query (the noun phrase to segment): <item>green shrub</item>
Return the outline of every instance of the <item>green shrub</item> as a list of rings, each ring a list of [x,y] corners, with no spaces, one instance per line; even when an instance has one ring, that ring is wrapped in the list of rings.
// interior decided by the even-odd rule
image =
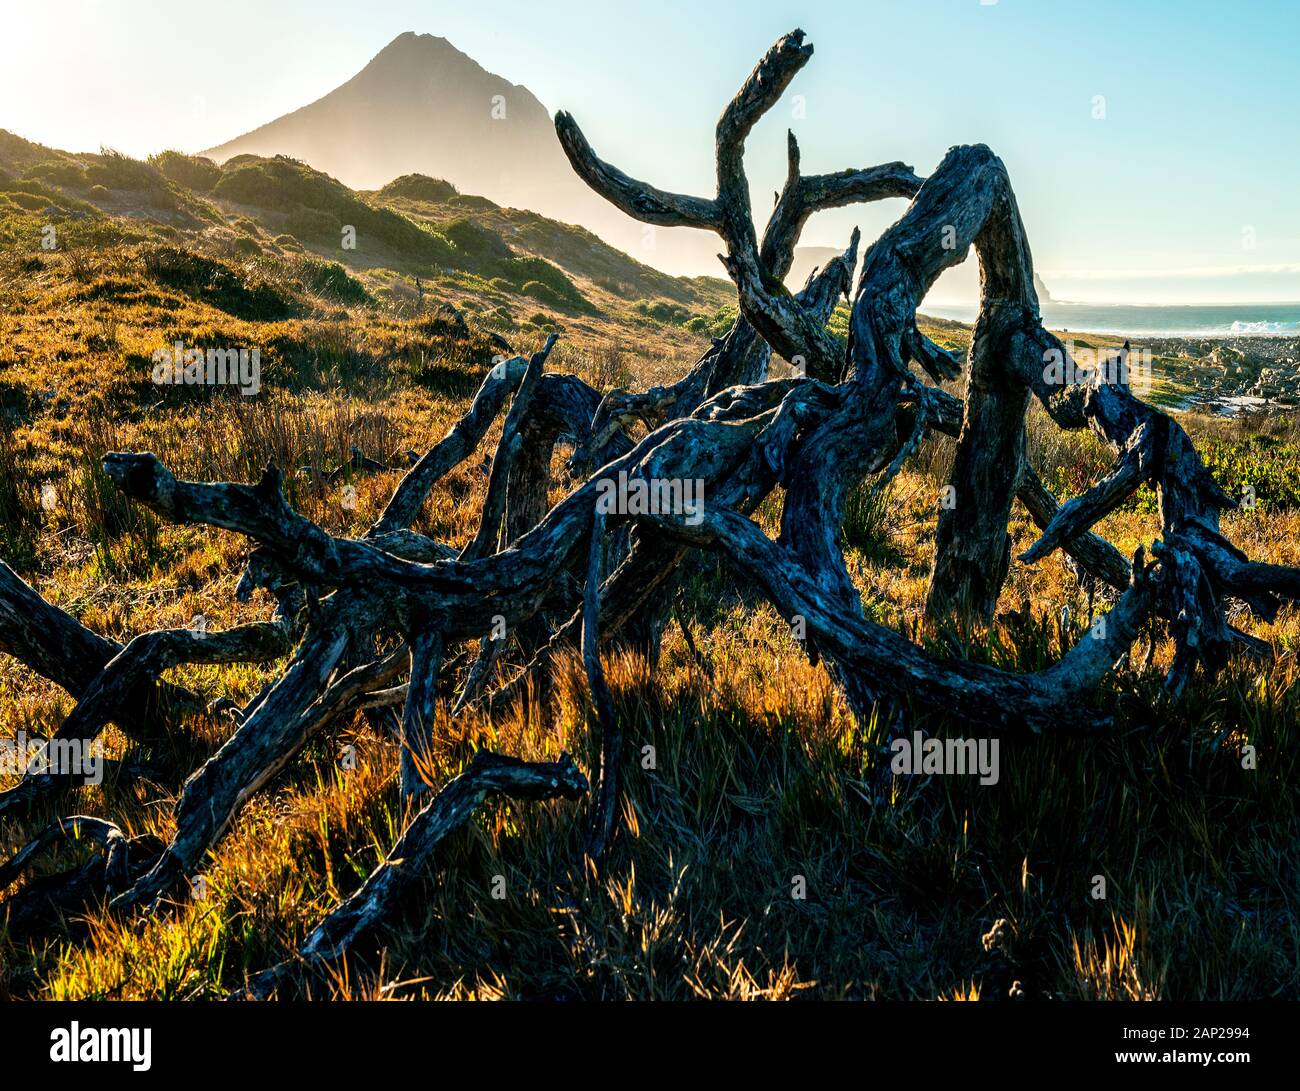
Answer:
[[[173,150],[166,150],[149,158],[149,162],[168,180],[197,192],[205,194],[210,193],[222,175],[221,168],[213,161],[205,157],[187,155]]]
[[[52,185],[67,188],[82,188],[86,183],[86,175],[84,169],[78,164],[69,160],[51,160],[32,165],[23,172],[22,179],[39,181]]]
[[[511,259],[512,250],[498,234],[468,218],[460,218],[440,225],[439,231],[456,246],[458,259],[462,257],[475,264],[499,263]]]
[[[337,263],[305,258],[297,265],[297,275],[300,283],[310,292],[346,304],[363,304],[370,301],[370,296],[363,284],[349,274],[343,266]]]
[[[454,185],[449,182],[418,173],[414,173],[401,176],[391,181],[379,191],[380,196],[441,203],[458,196],[458,191]]]
[[[523,285],[520,290],[523,295],[536,299],[553,307],[562,308],[570,305],[568,300],[547,285],[538,281],[530,281]]]
[[[1264,512],[1300,508],[1300,445],[1266,433],[1259,433],[1234,442],[1215,440],[1198,442],[1201,457],[1219,485],[1230,495],[1241,501],[1246,486],[1253,489],[1256,509]],[[1151,494],[1151,510],[1155,509],[1155,496]]]
[[[641,300],[636,304],[636,310],[643,315],[662,323],[680,326],[685,323],[690,316],[690,312],[681,305],[662,300],[658,300],[652,303]]]
[[[730,304],[726,304],[718,308],[712,317],[705,320],[705,326],[702,331],[714,338],[720,338],[728,332],[734,323],[738,315],[738,306]]]
[[[29,178],[21,181],[9,181],[0,185],[4,189],[11,194],[18,193],[39,196],[45,199],[47,203],[54,203],[62,197],[58,192],[49,188],[36,179]]]
[[[104,149],[85,169],[86,179],[94,186],[102,186],[109,191],[133,193],[144,196],[156,207],[175,208],[178,204],[175,193],[168,182],[155,166],[126,156],[110,149]]]
[[[502,277],[522,293],[540,299],[554,306],[559,306],[590,312],[593,308],[563,271],[541,257],[522,256],[508,259],[500,263]]]

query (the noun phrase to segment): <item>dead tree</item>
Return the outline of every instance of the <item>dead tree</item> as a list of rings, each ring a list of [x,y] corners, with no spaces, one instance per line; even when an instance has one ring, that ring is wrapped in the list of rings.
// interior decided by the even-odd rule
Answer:
[[[503,705],[544,680],[557,651],[581,649],[600,733],[588,851],[599,857],[616,833],[622,734],[601,668],[600,646],[628,636],[669,598],[663,591],[702,550],[719,554],[789,621],[803,623],[808,654],[821,657],[864,725],[874,702],[906,701],[941,712],[956,707],[986,731],[1106,729],[1104,717],[1079,710],[1154,617],[1167,619],[1176,650],[1166,683],[1177,692],[1197,670],[1220,671],[1233,648],[1267,654],[1267,645],[1227,625],[1224,601],[1238,599],[1264,620],[1300,597],[1300,570],[1252,562],[1220,534],[1219,513],[1234,503],[1215,483],[1180,425],[1117,382],[1051,382],[1045,360],[1067,351],[1041,324],[1027,239],[1004,165],[984,146],[953,147],[928,180],[901,164],[805,176],[791,135],[788,177],[761,237],[754,224],[743,163],[745,139],[813,53],[798,30],[769,49],[717,122],[717,193],[704,198],[661,191],[600,160],[570,115],[556,115],[557,134],[577,173],[613,204],[647,223],[714,230],[739,297],[739,319],[677,384],[642,392],[599,393],[575,377],[544,372],[551,341],[528,361],[518,357],[493,367],[464,417],[406,474],[377,523],[360,539],[335,537],[289,508],[275,466],[255,485],[179,481],[152,454],[108,454],[104,469],[123,492],[167,520],[231,529],[255,544],[241,592],[268,587],[281,600],[278,620],[190,641],[176,633],[149,634],[118,650],[46,606],[7,570],[0,570],[0,645],[80,698],[62,731],[86,739],[111,719],[130,730],[149,716],[159,671],[178,663],[260,658],[295,647],[287,670],[237,714],[238,730],[183,786],[172,840],[99,884],[121,912],[153,902],[197,870],[249,797],[266,786],[316,734],[361,709],[402,705],[403,791],[417,796],[436,703]],[[1043,531],[1022,562],[1065,550],[1081,570],[1120,592],[1105,618],[1053,665],[1018,675],[957,658],[936,658],[905,637],[866,618],[843,561],[840,526],[846,496],[866,478],[888,481],[928,432],[955,438],[954,505],[939,513],[928,605],[930,617],[989,622],[1010,564],[1009,509],[1017,497]],[[814,211],[889,196],[911,200],[903,215],[867,250],[852,300],[847,347],[826,328],[834,303],[848,291],[859,238],[795,295],[782,287],[803,225]],[[1116,453],[1115,467],[1083,494],[1060,506],[1025,459],[1024,417],[1033,397],[1062,429],[1092,428]],[[576,769],[501,768],[489,761],[430,797],[404,835],[429,849],[491,791],[576,797],[586,786]],[[470,456],[511,397],[476,534],[460,551],[410,530],[426,498],[447,472]],[[981,307],[968,362],[933,344],[917,328],[916,309],[941,271],[964,260],[973,246],[981,267]],[[334,956],[393,910],[392,878],[379,873],[308,941],[303,960]],[[1160,497],[1161,540],[1129,561],[1089,529],[1146,481]],[[601,503],[615,482],[704,482],[702,510],[624,510]],[[553,508],[547,502],[553,451],[561,440],[572,446],[573,489]],[[784,493],[779,538],[770,540],[749,515],[777,487]],[[797,365],[792,377],[769,377],[771,353]],[[964,402],[937,387],[966,369]],[[283,978],[279,967],[249,987],[260,996]],[[10,794],[15,807],[31,803],[30,777]],[[506,684],[487,690],[493,669],[516,668]],[[461,671],[447,652],[463,644],[472,651]],[[500,644],[502,627],[516,638],[510,652]]]

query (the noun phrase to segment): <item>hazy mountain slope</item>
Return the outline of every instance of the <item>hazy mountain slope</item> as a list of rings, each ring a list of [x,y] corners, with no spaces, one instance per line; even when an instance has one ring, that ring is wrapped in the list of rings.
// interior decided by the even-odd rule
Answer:
[[[239,154],[288,155],[299,158],[357,188],[378,188],[400,175],[417,172],[445,178],[464,191],[483,194],[497,201],[514,201],[528,188],[553,189],[561,173],[572,174],[554,137],[547,111],[529,91],[487,71],[444,39],[407,32],[390,43],[359,74],[319,100],[203,154],[220,162]]]
[[[548,111],[527,88],[490,73],[443,38],[408,32],[393,40],[353,78],[317,101],[203,153],[220,162],[242,154],[285,155],[300,159],[358,189],[376,189],[404,174],[418,173],[446,179],[463,191],[486,196],[497,204],[531,210],[550,218],[585,226],[615,246],[671,273],[718,274],[718,241],[711,233],[686,229],[659,229],[648,237],[641,226],[592,193],[574,173],[557,140]]]

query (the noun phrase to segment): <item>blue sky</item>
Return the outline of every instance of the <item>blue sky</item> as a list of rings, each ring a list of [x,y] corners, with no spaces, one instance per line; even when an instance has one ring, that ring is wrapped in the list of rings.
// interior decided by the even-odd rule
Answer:
[[[0,68],[0,127],[72,151],[108,145],[138,156],[170,146],[192,151],[218,143],[319,97],[355,73],[394,36],[407,30],[444,36],[487,68],[530,88],[548,108],[572,110],[602,155],[663,187],[708,193],[712,186],[712,128],[721,107],[767,46],[785,31],[801,25],[816,48],[815,57],[750,141],[750,173],[756,195],[770,193],[783,177],[785,126],[800,136],[806,170],[832,170],[901,158],[926,175],[953,143],[986,142],[1004,158],[1015,186],[1038,267],[1057,298],[1139,302],[1300,300],[1300,72],[1300,2],[1080,0],[853,0],[715,0],[590,3],[547,1],[317,0],[48,0],[5,10],[6,64]],[[895,203],[826,213],[810,223],[804,242],[841,247],[855,223],[870,237],[901,213]],[[946,285],[953,299],[973,291],[973,262]],[[790,116],[799,94],[804,116]]]

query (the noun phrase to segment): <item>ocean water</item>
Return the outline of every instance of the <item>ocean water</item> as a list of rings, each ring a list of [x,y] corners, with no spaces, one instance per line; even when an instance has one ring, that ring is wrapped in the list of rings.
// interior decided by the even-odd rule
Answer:
[[[1158,336],[1300,336],[1300,303],[1192,305],[1132,305],[1054,302],[1042,304],[1044,324],[1054,330]],[[922,304],[921,313],[971,323],[977,316],[977,306],[946,306]]]

